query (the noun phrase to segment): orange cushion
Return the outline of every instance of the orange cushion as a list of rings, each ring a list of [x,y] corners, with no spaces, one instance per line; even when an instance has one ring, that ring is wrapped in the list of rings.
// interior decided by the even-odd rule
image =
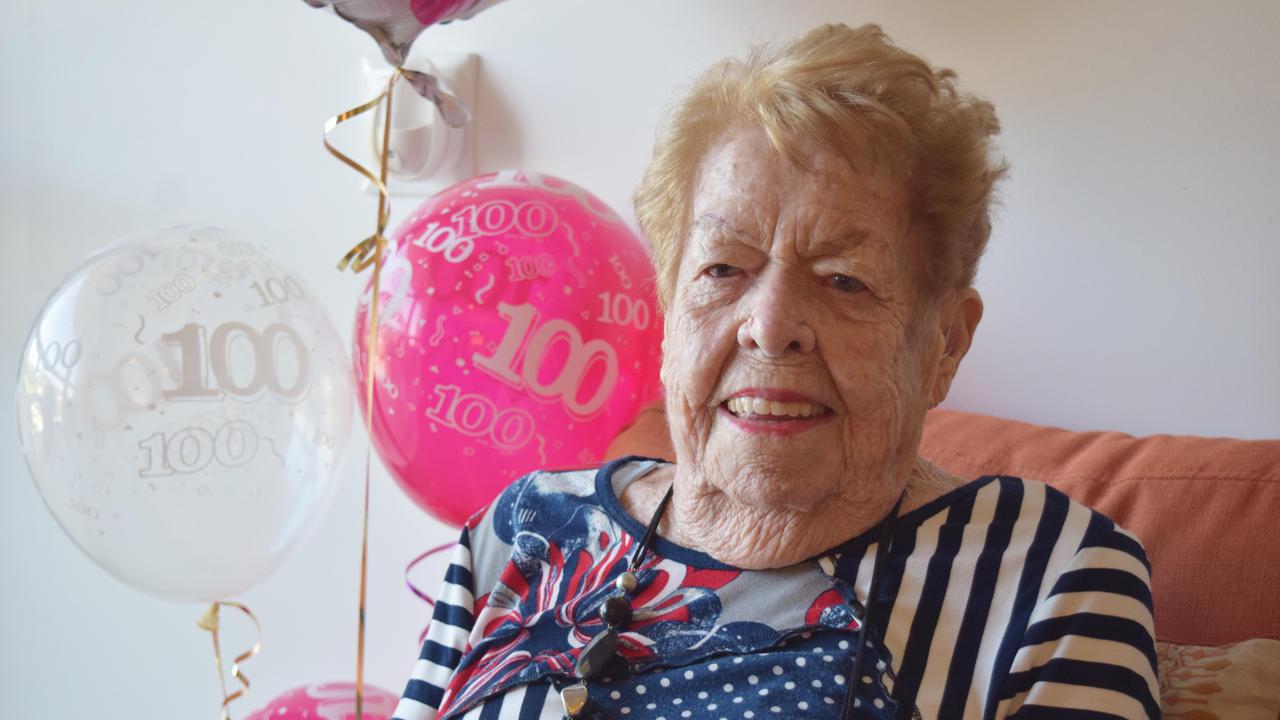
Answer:
[[[920,454],[951,472],[966,477],[1000,473],[1043,481],[1105,514],[1141,538],[1152,563],[1157,635],[1160,640],[1195,645],[1220,645],[1257,637],[1280,638],[1280,442],[1159,435],[1141,438],[1113,432],[1076,432],[957,411],[933,410],[927,416]],[[610,446],[608,457],[636,454],[673,458],[662,408],[654,406],[644,411]]]

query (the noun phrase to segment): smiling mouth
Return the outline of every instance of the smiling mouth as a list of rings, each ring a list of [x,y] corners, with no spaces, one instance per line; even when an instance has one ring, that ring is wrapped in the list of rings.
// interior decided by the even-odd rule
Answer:
[[[805,402],[783,402],[748,396],[738,396],[724,402],[723,407],[736,418],[759,421],[781,421],[816,418],[830,413],[830,409],[820,404]]]

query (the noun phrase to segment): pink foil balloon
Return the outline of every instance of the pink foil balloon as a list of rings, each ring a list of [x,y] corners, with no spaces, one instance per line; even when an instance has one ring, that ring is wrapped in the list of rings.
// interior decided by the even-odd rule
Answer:
[[[610,440],[647,404],[658,397],[662,325],[657,309],[652,268],[641,243],[610,208],[582,188],[554,177],[521,171],[505,171],[465,181],[429,199],[394,233],[382,271],[374,402],[373,443],[388,469],[413,500],[437,518],[458,526],[514,479],[534,469],[582,466],[600,461]],[[368,290],[357,314],[354,354],[359,398],[363,404]]]
[[[295,688],[279,696],[262,708],[247,716],[246,720],[356,720],[355,684],[343,682],[332,682]],[[394,713],[399,698],[388,691],[366,684],[364,690],[362,714],[364,720],[389,720]]]

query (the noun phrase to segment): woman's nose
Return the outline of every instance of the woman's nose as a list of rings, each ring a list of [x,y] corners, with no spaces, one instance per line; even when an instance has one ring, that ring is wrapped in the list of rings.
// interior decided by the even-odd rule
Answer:
[[[771,275],[762,275],[756,286],[745,300],[748,304],[747,315],[737,329],[739,345],[748,349],[758,349],[770,358],[780,357],[790,352],[809,353],[816,347],[816,336],[806,317],[808,304],[797,279],[789,277],[786,273],[776,272]]]

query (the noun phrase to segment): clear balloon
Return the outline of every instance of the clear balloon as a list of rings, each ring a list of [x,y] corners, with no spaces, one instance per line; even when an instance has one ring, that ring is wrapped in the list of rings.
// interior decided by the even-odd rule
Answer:
[[[643,244],[607,205],[581,187],[549,175],[511,170],[466,180],[427,200],[394,234],[381,271],[372,443],[408,496],[437,518],[458,526],[518,476],[536,469],[581,466],[599,462],[611,439],[634,418],[638,410],[659,396],[662,320],[658,313],[653,271]],[[365,347],[367,306],[372,291],[368,287],[357,318],[355,358],[359,385],[369,364]]]
[[[217,229],[179,227],[128,236],[87,259],[51,296],[37,319],[23,351],[17,389],[19,428],[28,466],[51,513],[81,549],[106,570],[139,590],[168,599],[206,602],[236,596],[268,575],[332,497],[352,427],[353,392],[343,342],[303,281],[251,244]]]

